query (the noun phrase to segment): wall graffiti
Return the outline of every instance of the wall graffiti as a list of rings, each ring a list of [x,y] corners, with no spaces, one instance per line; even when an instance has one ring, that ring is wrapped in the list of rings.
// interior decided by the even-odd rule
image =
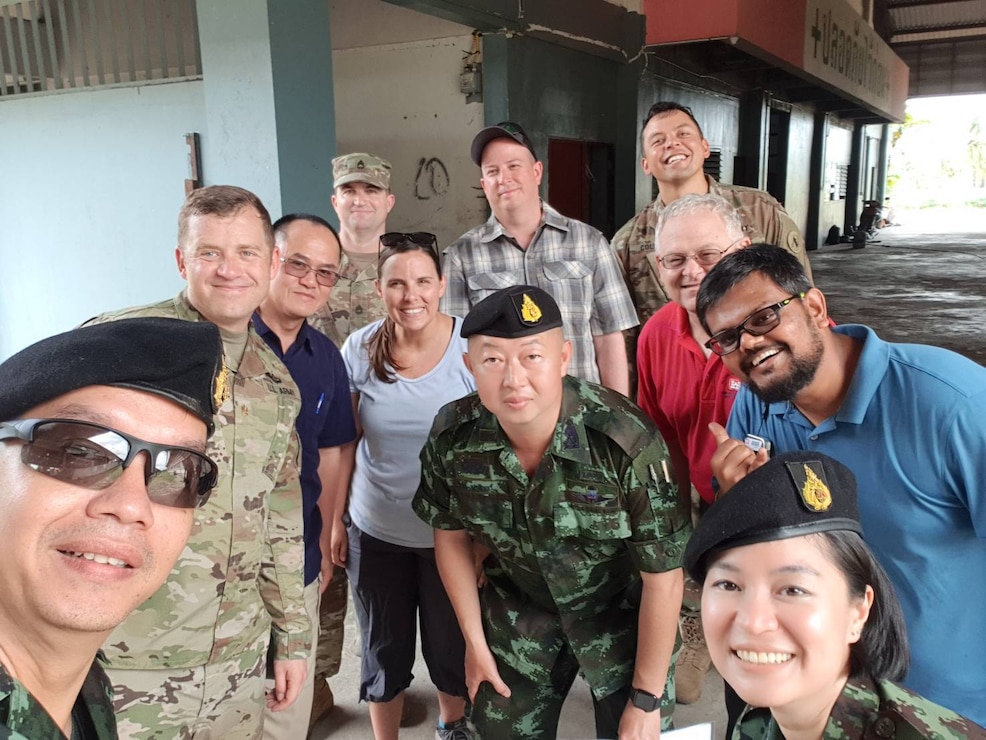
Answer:
[[[419,200],[427,200],[437,197],[444,197],[449,192],[450,179],[448,171],[443,162],[437,157],[426,158],[422,157],[419,161],[414,186],[414,195]]]

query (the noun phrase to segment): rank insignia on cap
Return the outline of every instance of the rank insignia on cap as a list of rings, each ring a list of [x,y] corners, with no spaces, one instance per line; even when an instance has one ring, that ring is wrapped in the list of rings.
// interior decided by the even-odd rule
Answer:
[[[830,491],[825,479],[825,474],[821,464],[813,461],[787,463],[787,468],[796,486],[800,492],[802,502],[810,511],[819,512],[827,511],[832,505],[832,499]]]
[[[230,372],[225,360],[225,356],[222,359],[222,366],[215,378],[213,396],[214,405],[217,411],[230,396]]]
[[[362,159],[357,162],[356,168],[357,166],[357,169],[363,169],[365,168],[365,164],[363,160]]]
[[[523,293],[520,308],[520,316],[522,321],[527,325],[537,325],[540,321],[542,317],[542,312],[540,308],[527,293]]]

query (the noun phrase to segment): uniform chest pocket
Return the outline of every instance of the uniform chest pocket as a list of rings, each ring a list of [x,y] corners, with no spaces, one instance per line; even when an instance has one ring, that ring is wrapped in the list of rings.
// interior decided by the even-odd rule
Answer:
[[[507,496],[471,493],[466,496],[453,498],[450,504],[451,513],[464,522],[474,525],[478,528],[483,529],[493,527],[506,530],[512,526],[513,520],[512,502]]]
[[[610,509],[597,505],[561,501],[554,506],[554,522],[556,534],[561,537],[582,538],[592,540],[618,540],[629,539],[631,535],[629,513],[622,509]]]

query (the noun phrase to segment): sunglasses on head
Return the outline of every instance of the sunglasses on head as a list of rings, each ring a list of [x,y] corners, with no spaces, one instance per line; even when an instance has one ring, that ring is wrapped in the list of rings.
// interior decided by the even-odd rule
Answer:
[[[396,248],[404,246],[412,245],[431,250],[437,253],[437,238],[434,234],[427,232],[412,232],[408,233],[400,232],[388,232],[381,235],[379,242],[381,248]]]
[[[26,419],[0,423],[0,441],[20,440],[24,442],[21,452],[21,461],[31,469],[60,481],[96,491],[107,488],[121,477],[124,470],[143,452],[147,453],[144,463],[144,479],[148,497],[152,502],[175,508],[193,508],[203,506],[217,482],[218,469],[214,462],[201,452],[188,448],[151,443],[99,424],[67,419]]]

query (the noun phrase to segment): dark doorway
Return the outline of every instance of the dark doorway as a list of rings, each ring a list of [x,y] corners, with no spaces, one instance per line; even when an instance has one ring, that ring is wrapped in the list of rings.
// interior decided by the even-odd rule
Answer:
[[[780,202],[785,203],[788,157],[788,146],[790,130],[790,112],[771,107],[769,118],[769,127],[766,180],[766,190]]]
[[[613,171],[614,149],[611,144],[567,139],[549,139],[548,150],[548,202],[565,216],[585,222],[600,230],[608,239],[615,233],[614,220]]]

